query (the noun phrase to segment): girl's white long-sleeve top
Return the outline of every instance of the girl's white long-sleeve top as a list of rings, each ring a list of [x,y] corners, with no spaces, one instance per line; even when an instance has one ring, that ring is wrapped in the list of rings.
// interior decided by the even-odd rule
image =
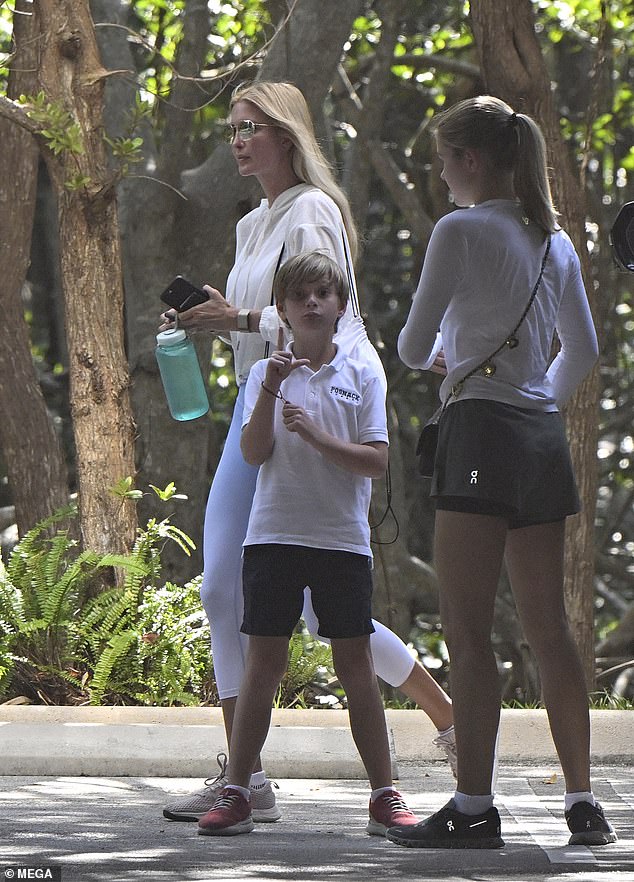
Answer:
[[[453,385],[494,351],[504,341],[522,315],[538,277],[545,246],[544,233],[534,224],[525,224],[519,203],[508,200],[490,200],[467,209],[453,211],[439,220],[432,233],[408,319],[398,338],[399,358],[411,368],[429,369],[441,345],[444,351],[448,373],[441,386],[440,397],[445,402]],[[537,296],[518,332],[519,346],[502,350],[495,358],[496,372],[491,378],[477,373],[465,383],[460,398],[483,398],[522,407],[553,411],[562,406],[591,369],[598,356],[597,338],[582,278],[578,256],[567,234],[562,229],[552,234],[551,248]],[[555,331],[561,344],[558,354],[551,360]]]
[[[245,382],[252,364],[267,355],[266,344],[275,349],[281,324],[272,299],[273,278],[280,263],[303,251],[320,250],[326,253],[354,278],[349,246],[341,214],[335,202],[319,188],[303,183],[282,192],[270,206],[266,199],[239,221],[236,228],[236,259],[227,281],[226,295],[229,303],[239,308],[262,311],[259,334],[231,332],[231,340],[234,352],[236,379],[239,385]],[[346,351],[363,360],[371,359],[378,367],[382,363],[368,338],[356,296],[355,284],[345,315],[341,319],[335,340]]]

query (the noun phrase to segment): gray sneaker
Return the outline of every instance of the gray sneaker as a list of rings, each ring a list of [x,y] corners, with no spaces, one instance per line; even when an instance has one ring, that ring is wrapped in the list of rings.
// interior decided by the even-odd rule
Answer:
[[[169,820],[180,821],[197,821],[213,807],[221,792],[227,784],[226,769],[228,760],[225,753],[218,753],[217,760],[220,772],[215,779],[206,779],[204,787],[197,791],[168,803],[163,810],[163,816]],[[273,787],[272,782],[267,780],[257,787],[251,787],[251,801],[252,817],[255,822],[273,822],[281,818],[281,813],[277,807]]]
[[[452,771],[454,778],[457,778],[457,753],[454,727],[453,724],[450,728],[432,740],[432,743],[443,751],[446,755]]]

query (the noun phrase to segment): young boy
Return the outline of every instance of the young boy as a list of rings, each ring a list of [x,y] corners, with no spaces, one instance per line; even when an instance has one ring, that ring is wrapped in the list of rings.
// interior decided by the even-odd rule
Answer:
[[[252,366],[247,383],[241,448],[246,462],[261,466],[243,552],[244,618],[241,631],[250,635],[246,669],[236,707],[231,741],[228,780],[213,808],[199,819],[200,835],[233,835],[253,831],[249,785],[252,768],[268,734],[273,699],[287,666],[289,640],[302,612],[305,585],[311,588],[313,606],[319,620],[319,634],[331,639],[334,668],[347,697],[352,733],[372,785],[367,833],[383,836],[390,826],[416,823],[416,819],[392,784],[390,756],[384,711],[370,652],[372,576],[368,515],[372,477],[381,477],[387,468],[388,451],[384,387],[374,368],[345,356],[332,339],[348,300],[348,283],[339,266],[322,252],[307,252],[291,258],[279,270],[273,287],[280,318],[293,330],[293,344]]]

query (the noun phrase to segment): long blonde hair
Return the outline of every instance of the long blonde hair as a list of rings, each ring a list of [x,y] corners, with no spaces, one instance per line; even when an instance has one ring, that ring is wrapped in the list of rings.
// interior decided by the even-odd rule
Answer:
[[[286,82],[255,82],[238,87],[231,96],[231,108],[239,101],[248,101],[258,107],[275,125],[284,130],[294,145],[292,160],[293,170],[300,180],[320,189],[333,199],[341,212],[348,239],[353,260],[357,255],[358,237],[348,200],[343,191],[336,183],[332,169],[318,144],[308,106],[302,92],[293,84]]]
[[[513,183],[515,194],[519,200],[527,217],[538,225],[546,232],[553,232],[558,228],[556,211],[553,204],[547,170],[547,154],[545,140],[537,123],[530,117],[522,113],[515,113],[509,105],[496,97],[485,95],[461,101],[439,114],[432,122],[432,128],[445,145],[457,151],[475,149],[486,153],[494,169],[513,172]]]

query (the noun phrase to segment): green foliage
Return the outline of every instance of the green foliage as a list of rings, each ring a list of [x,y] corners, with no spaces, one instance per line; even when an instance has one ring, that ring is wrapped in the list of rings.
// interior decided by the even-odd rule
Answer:
[[[66,508],[47,519],[28,532],[13,550],[6,566],[0,560],[0,691],[6,693],[15,675],[27,671],[33,676],[33,690],[38,693],[37,683],[63,674],[65,678],[78,671],[74,668],[83,640],[81,620],[78,615],[92,586],[115,566],[132,573],[139,568],[138,562],[119,555],[98,555],[90,551],[78,552],[76,541],[70,538],[69,529],[59,529],[51,538],[48,534],[50,529],[63,520],[67,521],[76,515],[75,508]]]
[[[128,112],[124,135],[113,139],[104,134],[104,139],[119,167],[119,173],[122,177],[128,174],[130,165],[141,162],[143,158],[142,148],[144,140],[137,134],[139,129],[144,122],[151,118],[152,108],[147,102],[143,101],[137,96],[135,104]]]
[[[93,664],[93,676],[89,683],[90,704],[127,703],[149,705],[197,705],[208,700],[212,693],[211,668],[207,623],[199,599],[199,578],[182,587],[169,582],[160,588],[148,585],[143,586],[142,597],[133,585],[101,595],[86,612],[84,630],[88,657]]]
[[[133,478],[128,476],[123,478],[110,488],[110,492],[114,495],[118,496],[122,499],[140,499],[143,495],[142,491],[133,487]]]
[[[160,551],[166,540],[176,541],[188,554],[194,543],[183,532],[166,521],[152,520],[139,532],[131,555],[98,555],[88,550],[80,553],[67,528],[57,529],[52,538],[48,532],[62,521],[76,516],[76,509],[65,509],[32,529],[13,549],[6,567],[0,563],[0,696],[20,694],[49,703],[122,702],[153,704],[196,704],[209,694],[210,662],[207,631],[195,581],[181,588],[170,583],[158,588],[160,573]],[[114,568],[122,577],[122,584],[96,594],[106,575],[112,575]]]
[[[111,139],[105,136],[106,142],[110,147],[114,156],[121,161],[126,169],[131,162],[137,162],[141,161],[142,157],[140,149],[143,143],[143,139],[139,137],[130,138],[126,137],[122,137]]]
[[[314,640],[305,633],[299,632],[292,635],[289,645],[288,667],[278,690],[275,701],[275,707],[307,707],[311,701],[307,689],[332,674],[333,665],[331,649],[329,645]]]
[[[593,710],[634,710],[634,705],[630,699],[616,697],[607,692],[596,692],[590,694],[590,708]],[[502,708],[519,709],[545,709],[542,701],[523,702],[516,700],[511,701],[502,703]]]
[[[166,485],[164,491],[154,485],[150,485],[151,488],[162,501],[168,501],[172,499],[177,499],[186,500],[187,496],[184,494],[179,494],[176,490],[175,482],[171,482]]]
[[[604,690],[591,693],[590,697],[591,701],[591,708],[599,710],[634,710],[634,704],[631,698],[613,695],[608,691]]]
[[[40,134],[45,140],[49,149],[57,156],[65,150],[72,154],[79,155],[84,153],[81,129],[78,123],[74,119],[71,113],[58,103],[48,101],[45,91],[40,91],[36,96],[28,97],[24,95],[20,96],[20,103],[24,105],[27,116],[40,125]]]
[[[44,91],[40,91],[36,96],[21,95],[19,101],[25,108],[26,115],[40,126],[39,133],[53,154],[59,156],[65,152],[74,157],[85,154],[81,127],[70,112],[57,102],[50,102]],[[127,175],[131,164],[139,162],[143,159],[142,151],[143,139],[135,134],[142,121],[150,115],[150,107],[138,99],[128,116],[127,132],[120,137],[110,138],[104,133],[103,137],[118,165],[118,176]],[[86,190],[93,181],[90,177],[78,171],[69,176],[65,182],[65,187],[71,191]]]
[[[196,100],[191,146],[192,153],[202,160],[222,137],[221,125],[226,117],[230,92],[229,84],[253,77],[255,71],[252,66],[246,73],[241,70],[242,66],[251,63],[264,48],[274,34],[268,4],[263,0],[212,0],[207,5],[207,50],[200,75],[186,79],[193,87]],[[138,36],[138,46],[135,53],[141,96],[151,109],[154,135],[160,145],[168,103],[174,97],[174,90],[183,84],[184,80],[179,69],[179,55],[184,39],[183,21],[186,12],[184,0],[165,0],[159,3],[146,0],[130,3],[131,18]]]
[[[90,184],[92,180],[89,176],[79,173],[70,176],[65,182],[65,187],[70,191],[76,191],[85,190]]]
[[[90,551],[80,552],[68,526],[58,526],[78,515],[72,506],[37,525],[13,548],[6,566],[0,561],[0,701],[20,695],[49,704],[88,704],[196,705],[217,700],[211,662],[208,625],[200,600],[200,576],[181,587],[171,582],[160,585],[161,551],[167,540],[174,541],[187,553],[194,547],[190,538],[167,520],[150,520],[144,530],[140,530],[130,555],[98,555]],[[277,696],[277,706],[307,705],[307,686],[326,677],[332,668],[330,648],[298,633],[291,640],[288,669]],[[164,490],[152,489],[165,502],[180,496],[171,483]],[[120,584],[95,593],[115,569],[120,575]],[[114,490],[124,497],[133,494],[132,482],[124,480]]]

